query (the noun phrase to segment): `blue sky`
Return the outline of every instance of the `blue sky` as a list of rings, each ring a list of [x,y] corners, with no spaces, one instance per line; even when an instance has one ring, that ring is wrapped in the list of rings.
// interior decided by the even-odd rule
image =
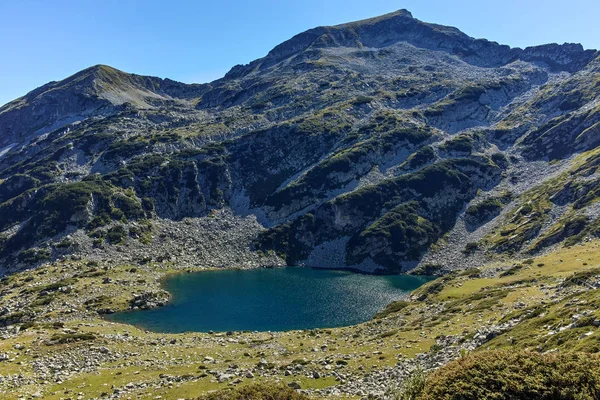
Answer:
[[[292,1],[272,0],[231,1],[181,0],[160,1],[108,0],[97,1],[87,0],[0,0],[0,105],[20,96],[49,81],[62,79],[86,67],[97,64],[107,64],[128,72],[169,78],[185,82],[206,82],[220,77],[236,64],[247,63],[266,54],[271,48],[297,33],[318,25],[331,25],[370,17],[405,8],[411,11],[415,17],[424,21],[455,26],[471,36],[481,37],[518,47],[554,42],[580,42],[587,48],[600,48],[600,0],[572,0],[568,2],[553,0],[303,0]]]

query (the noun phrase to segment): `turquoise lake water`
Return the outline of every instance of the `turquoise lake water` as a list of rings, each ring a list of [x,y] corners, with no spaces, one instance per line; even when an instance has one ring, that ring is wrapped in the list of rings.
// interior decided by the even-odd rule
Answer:
[[[119,313],[108,316],[109,320],[131,324],[153,331],[167,333],[221,331],[274,331],[336,327],[352,325],[371,319],[377,311],[427,282],[431,278],[405,275],[385,276],[366,275],[340,271],[294,267],[271,269],[237,270],[219,270],[175,275],[165,280],[163,287],[173,295],[172,301],[165,307],[149,310],[138,310]]]

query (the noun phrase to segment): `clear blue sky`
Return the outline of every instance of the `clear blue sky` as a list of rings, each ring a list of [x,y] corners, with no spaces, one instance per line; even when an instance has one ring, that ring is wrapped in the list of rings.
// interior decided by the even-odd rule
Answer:
[[[263,56],[275,45],[306,29],[320,25],[331,25],[370,17],[405,8],[411,11],[415,17],[424,21],[455,26],[471,36],[485,38],[518,47],[554,42],[580,42],[587,48],[600,48],[600,0],[367,0],[171,0],[167,1],[149,0],[142,1],[126,0],[0,0],[0,106],[49,81],[62,79],[86,67],[97,64],[107,64],[128,72],[169,78],[185,82],[206,82],[221,77],[235,64],[246,63]]]

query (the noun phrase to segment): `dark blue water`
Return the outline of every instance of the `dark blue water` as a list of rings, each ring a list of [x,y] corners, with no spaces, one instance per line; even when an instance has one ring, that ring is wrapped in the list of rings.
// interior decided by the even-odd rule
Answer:
[[[110,320],[135,325],[155,332],[176,333],[190,331],[205,332],[210,331],[275,331],[346,326],[363,322],[372,318],[377,311],[427,282],[431,278],[404,275],[390,276],[377,276],[357,274],[349,272],[293,267],[276,269],[224,270],[175,275],[165,280],[163,287],[173,295],[173,299],[166,307],[150,310],[139,310],[119,313],[108,316]]]

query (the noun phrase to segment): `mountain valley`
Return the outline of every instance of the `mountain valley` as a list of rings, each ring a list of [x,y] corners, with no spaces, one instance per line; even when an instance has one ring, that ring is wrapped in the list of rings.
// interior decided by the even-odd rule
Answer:
[[[233,68],[222,78],[206,84],[188,84],[127,73],[105,65],[96,65],[58,82],[51,82],[0,108],[0,392],[5,399],[192,398],[220,389],[275,382],[314,398],[405,398],[406,383],[424,371],[432,372],[422,398],[452,399],[442,388],[451,369],[483,354],[493,358],[510,348],[523,357],[583,352],[591,363],[600,349],[600,52],[574,44],[549,44],[521,49],[470,37],[455,28],[420,21],[405,9],[390,14],[347,24],[310,29],[273,48],[265,57]],[[109,313],[166,306],[171,296],[160,283],[167,276],[206,269],[280,267],[285,265],[353,270],[362,273],[432,275],[439,277],[379,312],[371,321],[348,327],[277,332],[157,333],[103,319]],[[600,394],[600,373],[568,377],[589,380]]]

